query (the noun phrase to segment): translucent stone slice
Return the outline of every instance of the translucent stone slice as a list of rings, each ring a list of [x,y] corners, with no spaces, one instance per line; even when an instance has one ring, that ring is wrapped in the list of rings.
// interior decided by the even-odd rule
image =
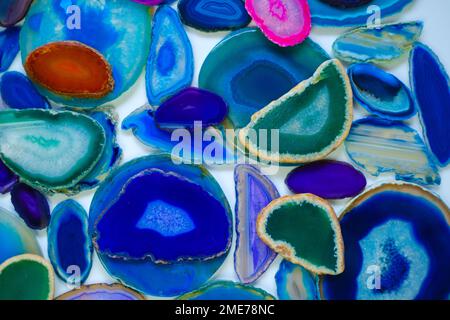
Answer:
[[[17,55],[19,51],[19,38],[20,28],[18,27],[7,28],[7,29],[0,32],[0,72],[6,71],[11,65]]]
[[[18,176],[16,175],[0,160],[0,192],[1,194],[5,194],[9,192],[12,188],[19,180]]]
[[[264,290],[244,285],[237,283],[226,281],[217,281],[190,293],[188,293],[177,298],[179,300],[274,300],[275,298]]]
[[[24,18],[33,0],[2,0],[2,3],[0,5],[0,26],[5,27],[11,27],[13,26]]]
[[[283,260],[275,276],[275,280],[277,287],[277,292],[279,300],[320,300],[320,296],[318,288],[318,276],[311,273],[303,267],[292,263],[286,260]]]
[[[145,300],[144,296],[137,292],[122,285],[118,283],[113,284],[99,284],[85,285],[57,297],[55,300],[86,300],[93,301],[97,300],[114,301]]]
[[[44,229],[48,226],[50,219],[50,210],[47,198],[40,192],[22,183],[18,183],[11,189],[11,201],[15,209],[15,210],[28,226],[32,229],[40,230]]]

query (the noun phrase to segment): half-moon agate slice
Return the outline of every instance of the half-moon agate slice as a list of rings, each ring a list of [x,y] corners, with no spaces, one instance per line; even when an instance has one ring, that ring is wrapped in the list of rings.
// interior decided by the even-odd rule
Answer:
[[[319,277],[300,266],[292,263],[286,260],[283,260],[280,265],[278,270],[275,276],[275,280],[277,288],[277,292],[279,300],[319,300],[320,296],[318,288],[318,281]]]
[[[447,243],[450,236],[450,211],[446,204],[434,194],[416,185],[405,183],[390,183],[375,187],[355,198],[343,211],[340,217],[342,232],[346,248],[345,253],[346,270],[341,275],[323,278],[321,288],[323,298],[334,300],[409,300],[413,299],[436,300],[447,300],[450,293],[450,284],[447,273],[450,268],[450,248]]]
[[[218,281],[205,286],[195,291],[188,293],[177,298],[179,300],[275,300],[275,298],[264,290],[228,281]]]
[[[113,284],[99,284],[85,285],[73,290],[63,294],[55,298],[55,300],[72,300],[109,301],[126,301],[141,300],[145,300],[144,296],[137,292],[118,283]]]

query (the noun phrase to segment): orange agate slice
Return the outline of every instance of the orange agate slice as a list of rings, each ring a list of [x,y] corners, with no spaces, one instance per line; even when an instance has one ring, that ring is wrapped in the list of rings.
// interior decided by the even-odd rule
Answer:
[[[47,44],[36,49],[26,58],[25,69],[28,75],[31,79],[47,89],[57,94],[70,97],[83,98],[100,98],[105,96],[113,90],[114,86],[114,80],[112,76],[112,70],[110,65],[99,52],[92,48],[79,42],[73,41],[61,41]]]

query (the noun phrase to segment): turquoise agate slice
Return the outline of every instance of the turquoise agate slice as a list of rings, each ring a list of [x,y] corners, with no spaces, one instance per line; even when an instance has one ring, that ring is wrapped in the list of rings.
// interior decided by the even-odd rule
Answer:
[[[157,264],[149,260],[128,260],[112,258],[99,252],[99,258],[109,274],[126,285],[148,295],[161,296],[177,296],[197,289],[210,279],[223,263],[226,257],[225,255],[205,261],[186,261],[169,264]],[[154,155],[133,160],[114,170],[100,186],[95,194],[90,208],[89,219],[90,234],[93,234],[95,222],[101,214],[105,210],[113,203],[129,179],[143,171],[151,169],[156,169],[181,175],[188,179],[197,183],[217,199],[221,201],[226,209],[230,220],[232,213],[225,196],[219,185],[206,169],[200,166],[184,165],[175,165],[169,155]]]
[[[169,6],[163,5],[156,11],[153,22],[151,46],[146,69],[146,88],[148,100],[151,105],[159,105],[165,100],[180,90],[189,86],[193,81],[194,61],[191,44],[176,11]]]
[[[8,28],[0,33],[0,72],[3,72],[9,69],[9,68],[13,62],[19,51],[19,39],[20,27],[11,27],[13,28]]]
[[[446,300],[450,292],[450,282],[447,274],[450,269],[450,248],[447,243],[450,236],[450,211],[446,204],[435,195],[416,185],[404,183],[391,183],[378,186],[357,197],[346,207],[341,215],[340,222],[346,248],[345,253],[346,270],[341,275],[324,278],[322,282],[322,294],[325,299],[352,300],[356,299],[367,300],[409,300],[414,299],[437,300]]]
[[[319,300],[320,298],[318,287],[318,276],[313,274],[301,266],[295,264],[283,259],[275,276],[275,280],[277,287],[277,292],[279,300]]]
[[[372,27],[363,27],[355,29],[343,34],[336,39],[333,45],[333,55],[339,59],[348,63],[359,63],[357,62],[373,63],[381,65],[389,65],[407,55],[410,51],[414,43],[420,38],[423,28],[423,23],[418,21],[404,23],[390,24],[383,25],[378,28]]]
[[[38,87],[41,93],[55,102],[71,107],[87,109],[102,105],[117,98],[134,84],[141,73],[144,67],[150,45],[151,27],[151,16],[149,8],[131,1],[115,0],[101,1],[79,0],[50,0],[48,1],[34,1],[28,13],[21,32],[20,41],[22,60],[25,64],[26,59],[31,52],[40,47],[51,42],[69,40],[81,42],[95,49],[102,54],[111,66],[115,83],[114,90],[103,98],[94,99],[65,97],[51,92],[42,87]]]
[[[336,27],[344,27],[364,25],[368,22],[373,15],[379,12],[380,16],[383,18],[396,14],[402,11],[413,0],[373,0],[367,3],[369,1],[359,1],[362,5],[350,7],[332,5],[329,3],[347,3],[350,1],[318,0],[308,0],[311,12],[313,25]]]
[[[448,165],[450,161],[450,146],[449,142],[450,130],[447,120],[450,119],[450,83],[448,75],[444,67],[434,52],[429,48],[422,44],[417,44],[411,53],[410,62],[410,79],[414,94],[417,104],[426,142],[439,165],[444,166]]]
[[[68,283],[83,283],[87,278],[91,269],[92,263],[92,248],[90,238],[88,234],[88,217],[86,212],[83,207],[73,200],[67,200],[58,204],[52,212],[50,224],[48,230],[48,255],[56,274],[64,281]]]
[[[441,180],[436,166],[428,150],[420,136],[415,130],[401,123],[375,118],[366,118],[354,122],[349,135],[345,143],[347,153],[352,160],[359,166],[372,175],[377,176],[383,173],[390,172],[395,174],[396,179],[423,184],[440,184]]]
[[[283,48],[269,41],[258,28],[246,28],[230,34],[217,45],[210,53],[201,68],[199,79],[199,86],[222,96],[229,106],[229,113],[228,117],[233,127],[238,128],[245,127],[250,121],[251,115],[285,94],[300,82],[312,76],[317,68],[325,61],[329,59],[327,53],[319,46],[309,39],[296,46]]]
[[[195,291],[188,293],[177,298],[179,300],[274,300],[275,298],[264,290],[228,281],[219,281],[210,284],[199,289]]]

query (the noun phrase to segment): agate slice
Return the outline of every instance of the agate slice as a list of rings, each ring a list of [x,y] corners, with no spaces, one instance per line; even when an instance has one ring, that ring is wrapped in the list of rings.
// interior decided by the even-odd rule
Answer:
[[[7,72],[2,75],[0,82],[0,92],[3,102],[9,107],[15,109],[26,109],[30,108],[41,109],[49,109],[49,102],[38,92],[31,81],[24,75],[18,72]]]
[[[290,172],[285,181],[286,184],[292,192],[297,194],[306,193],[310,193],[326,199],[342,199],[358,195],[366,187],[366,180],[363,174],[348,163],[331,160],[322,160],[302,166]]]
[[[393,63],[408,54],[415,42],[420,38],[423,28],[423,23],[418,21],[404,23],[390,24],[383,25],[378,28],[372,27],[363,27],[352,30],[338,37],[333,45],[333,52],[335,57],[348,63],[369,62],[385,66]]]
[[[76,282],[78,284],[83,283],[87,278],[91,269],[92,263],[92,248],[90,238],[88,234],[88,217],[86,211],[76,202],[72,200],[67,200],[58,204],[52,212],[50,224],[48,230],[48,255],[55,271],[59,278],[68,283]]]
[[[0,265],[0,300],[49,300],[53,299],[54,293],[54,274],[50,263],[41,257],[33,254],[25,254],[11,258]]]
[[[237,283],[226,281],[218,281],[203,287],[195,291],[188,293],[177,298],[179,300],[275,300],[275,298],[264,290],[244,285]]]
[[[98,301],[102,300],[107,301],[122,301],[143,300],[146,298],[137,292],[122,285],[118,283],[108,285],[110,284],[100,284],[86,285],[68,292],[54,299],[57,300],[83,300]]]
[[[303,194],[292,196],[286,196],[273,201],[260,212],[257,221],[257,228],[258,234],[263,241],[287,260],[301,266],[314,273],[335,275],[344,272],[344,245],[338,219],[332,207],[324,200],[311,194]]]
[[[3,0],[0,4],[0,26],[8,28],[13,26],[24,18],[33,0]]]
[[[245,6],[250,15],[258,26],[269,40],[283,47],[296,45],[302,42],[309,36],[311,29],[311,18],[309,6],[307,0],[245,0]]]
[[[29,109],[25,110],[4,111],[0,112],[0,156],[4,163],[25,182],[30,185],[46,191],[55,191],[73,186],[88,174],[99,159],[105,144],[105,135],[103,130],[97,122],[84,115],[70,112]]]
[[[396,14],[402,11],[412,0],[335,0],[308,0],[312,17],[312,22],[314,25],[335,27],[343,27],[364,25],[371,21],[371,18],[376,14],[383,18]]]
[[[234,30],[245,27],[250,23],[251,19],[246,10],[242,0],[180,0],[178,3],[178,9],[181,19],[184,24],[199,30],[207,32]]]
[[[450,146],[449,141],[450,129],[447,121],[450,117],[450,83],[448,75],[444,67],[439,59],[431,49],[422,44],[417,44],[411,53],[410,62],[410,79],[416,101],[419,109],[419,113],[424,133],[425,140],[438,164],[444,167],[450,162]]]
[[[286,94],[253,115],[250,124],[239,131],[239,142],[254,156],[262,160],[276,163],[291,164],[309,162],[324,158],[342,144],[347,136],[351,126],[353,110],[353,103],[352,92],[346,72],[340,62],[336,60],[329,60],[321,65],[310,79],[303,81]],[[261,130],[267,130],[267,138],[261,136]]]
[[[11,189],[11,201],[15,209],[15,210],[28,226],[33,229],[42,230],[48,226],[50,219],[50,210],[47,198],[40,192],[23,183],[18,183]]]
[[[9,69],[9,68],[13,62],[19,51],[19,39],[20,27],[13,27],[7,29],[0,32],[0,72],[3,72]]]
[[[322,48],[308,38],[302,43],[294,47],[282,48],[266,39],[260,30],[256,28],[247,28],[232,33],[224,39],[210,52],[201,68],[199,79],[199,86],[223,97],[229,108],[228,120],[236,128],[246,127],[254,113],[286,93],[300,82],[310,77],[323,62],[329,59],[328,55]]]
[[[0,159],[0,192],[1,194],[5,194],[9,192],[12,188],[19,180],[18,176],[13,173],[8,167],[4,165],[4,164]]]
[[[224,119],[228,112],[227,106],[223,99],[219,96],[206,90],[191,87],[183,90],[182,90],[175,95],[164,102],[156,110],[154,116],[156,122],[159,128],[170,130],[181,128],[194,129],[194,122],[196,122],[202,127],[207,127],[220,124]]]
[[[240,281],[245,284],[254,282],[266,271],[276,257],[276,253],[265,244],[258,236],[256,229],[256,221],[258,213],[273,200],[280,196],[274,184],[255,167],[248,165],[240,165],[235,168],[234,177],[235,177],[236,199],[236,204],[235,208],[237,237],[234,258],[234,262],[235,270]]]
[[[324,278],[321,285],[323,299],[356,300],[409,300],[413,299],[428,300],[446,300],[450,293],[450,283],[446,274],[450,267],[450,249],[448,245],[450,234],[450,210],[443,201],[433,194],[417,185],[402,183],[391,183],[378,186],[357,197],[344,209],[340,219],[343,236],[346,248],[345,255],[346,268],[344,273],[338,276]]]
[[[150,6],[155,6],[160,4],[173,2],[173,0],[131,0],[133,1],[142,4]]]
[[[373,65],[363,63],[352,65],[348,70],[348,72],[354,95],[359,104],[371,113],[379,117],[391,120],[403,120],[408,119],[415,115],[417,110],[409,88],[395,76]]]
[[[347,153],[353,161],[371,175],[378,176],[383,173],[390,172],[395,174],[396,179],[408,181],[423,184],[440,184],[441,180],[436,166],[427,148],[424,144],[419,134],[411,128],[401,123],[375,118],[366,118],[354,122],[349,135],[345,143]]]
[[[319,291],[317,286],[318,276],[311,273],[301,266],[294,264],[286,260],[283,260],[275,276],[275,280],[277,288],[277,292],[279,300],[319,300],[320,298]]]
[[[183,88],[190,86],[193,80],[194,64],[193,54],[191,44],[176,11],[169,6],[165,5],[158,8],[154,16],[151,45],[146,70],[146,88],[148,100],[152,105],[159,105],[165,100]]]

